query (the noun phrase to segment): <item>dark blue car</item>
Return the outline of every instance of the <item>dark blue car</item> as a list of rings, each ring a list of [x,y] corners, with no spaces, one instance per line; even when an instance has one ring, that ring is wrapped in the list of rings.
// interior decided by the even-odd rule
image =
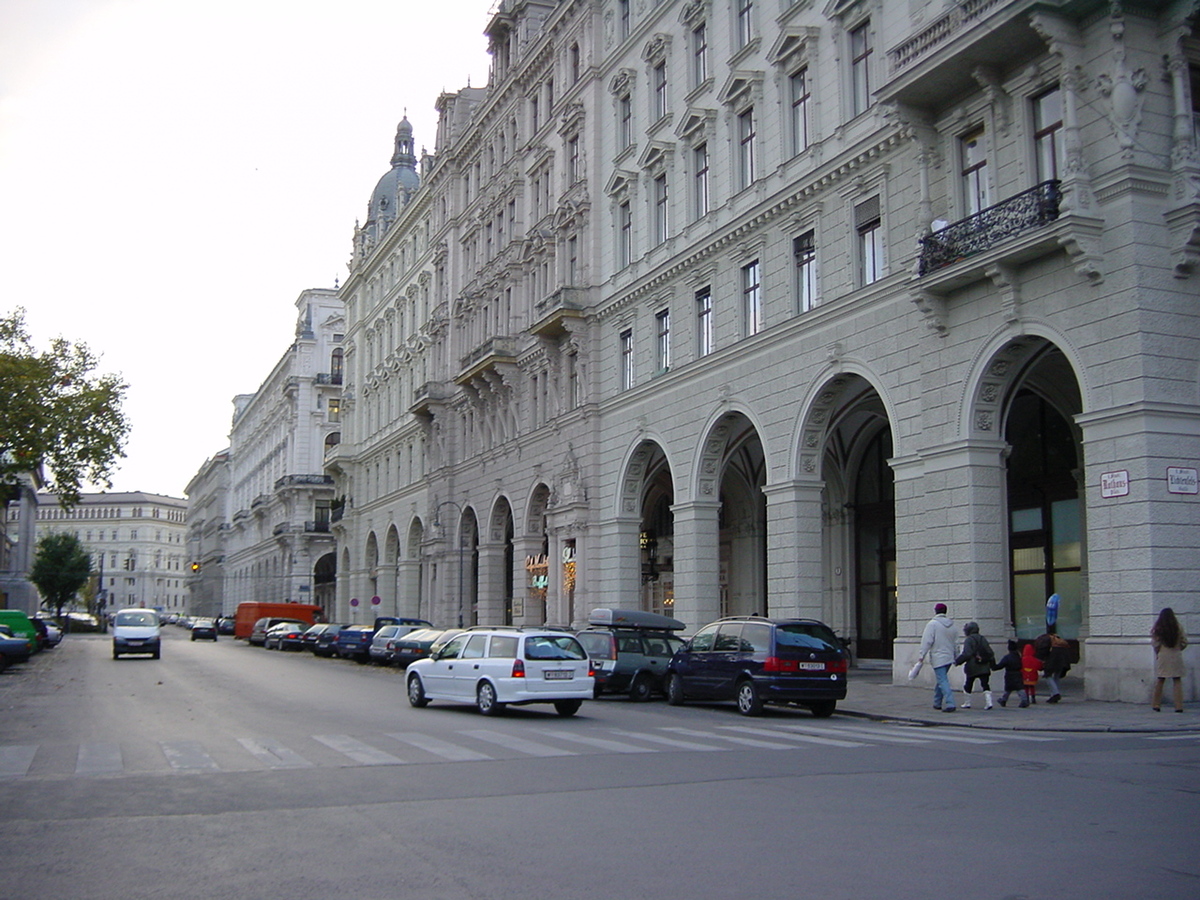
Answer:
[[[686,700],[735,700],[742,715],[760,715],[765,703],[801,705],[818,717],[832,716],[838,702],[846,697],[849,656],[843,643],[826,624],[814,619],[739,616],[724,618],[702,628],[672,658],[667,670],[667,702],[678,706]]]

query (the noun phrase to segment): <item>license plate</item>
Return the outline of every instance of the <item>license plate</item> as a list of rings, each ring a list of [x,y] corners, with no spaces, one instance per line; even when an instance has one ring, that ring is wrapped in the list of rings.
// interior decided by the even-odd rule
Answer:
[[[572,680],[574,677],[574,670],[545,670],[543,674],[545,680]]]
[[[801,670],[806,670],[819,671],[824,670],[825,664],[821,662],[800,662],[797,667]]]

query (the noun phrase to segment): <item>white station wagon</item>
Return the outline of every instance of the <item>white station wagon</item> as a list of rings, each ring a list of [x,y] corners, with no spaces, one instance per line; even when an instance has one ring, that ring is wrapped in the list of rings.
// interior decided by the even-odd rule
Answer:
[[[523,631],[517,628],[472,629],[455,637],[432,656],[409,664],[406,676],[407,694],[412,707],[425,707],[432,699],[472,703],[485,715],[499,715],[505,706],[535,703],[553,703],[558,715],[574,716],[584,700],[593,698],[594,672],[587,653],[572,634],[552,631]]]

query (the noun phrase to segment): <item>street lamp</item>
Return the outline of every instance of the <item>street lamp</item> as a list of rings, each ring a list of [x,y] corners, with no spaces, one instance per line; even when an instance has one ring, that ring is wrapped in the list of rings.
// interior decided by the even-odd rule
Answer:
[[[464,600],[463,560],[464,554],[462,528],[462,521],[464,513],[463,507],[455,501],[451,500],[440,501],[435,510],[435,526],[441,528],[440,517],[440,509],[444,506],[453,506],[456,510],[459,518],[458,531],[458,619],[457,624],[459,628],[463,628],[464,618]]]

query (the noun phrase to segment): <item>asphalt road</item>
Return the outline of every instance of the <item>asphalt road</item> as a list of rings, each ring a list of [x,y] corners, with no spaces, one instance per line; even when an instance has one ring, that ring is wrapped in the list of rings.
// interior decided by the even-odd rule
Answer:
[[[1200,735],[1030,734],[905,727],[836,716],[822,721],[789,709],[746,720],[730,706],[632,704],[615,698],[586,703],[576,718],[560,719],[549,706],[513,709],[497,720],[442,703],[417,711],[406,704],[399,671],[248,647],[243,642],[191,643],[186,632],[168,626],[162,659],[112,658],[105,636],[77,636],[0,678],[0,900],[119,898],[312,898],[459,900],[792,897],[1175,898],[1200,895]]]

